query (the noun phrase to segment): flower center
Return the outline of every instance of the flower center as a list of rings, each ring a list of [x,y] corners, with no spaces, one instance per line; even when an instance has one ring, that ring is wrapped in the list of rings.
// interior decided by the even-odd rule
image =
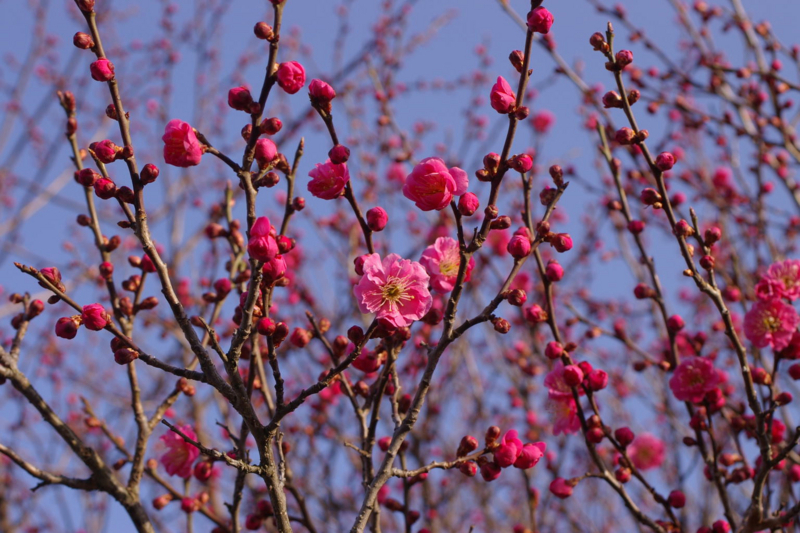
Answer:
[[[451,259],[447,259],[442,261],[439,266],[441,274],[447,276],[452,276],[457,275],[458,272],[459,262]]]
[[[398,303],[415,299],[412,295],[408,294],[406,290],[408,284],[407,280],[394,277],[390,277],[382,288],[381,292],[382,298],[382,305],[387,303],[394,308]]]
[[[781,325],[781,321],[776,317],[771,315],[768,315],[763,318],[762,322],[765,329],[769,332],[776,332],[780,330]]]

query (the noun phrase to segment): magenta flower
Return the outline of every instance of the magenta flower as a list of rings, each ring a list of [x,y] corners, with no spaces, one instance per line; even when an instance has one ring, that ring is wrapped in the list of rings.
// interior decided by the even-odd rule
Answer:
[[[270,261],[278,255],[278,247],[274,237],[271,234],[271,225],[267,217],[258,217],[250,230],[248,246],[248,252],[251,257],[259,261],[266,262]]]
[[[758,348],[769,346],[776,350],[780,350],[788,346],[795,331],[800,323],[800,317],[794,307],[777,299],[767,301],[759,300],[746,312],[744,320],[744,331],[747,338]]]
[[[669,380],[669,386],[676,398],[681,401],[700,402],[706,393],[714,389],[720,382],[720,378],[710,359],[702,357],[690,357],[682,360]]]
[[[447,168],[443,160],[437,157],[425,158],[416,165],[405,181],[403,192],[405,197],[415,202],[416,206],[424,211],[441,210],[447,207],[454,195],[458,196],[466,193],[469,183],[467,173],[458,167]]]
[[[281,63],[277,72],[277,82],[280,87],[289,94],[295,94],[305,85],[305,71],[302,65],[294,60],[289,62]]]
[[[534,443],[529,443],[524,445],[521,452],[515,462],[513,467],[524,470],[534,467],[544,455],[546,448],[546,443],[542,442],[538,442]]]
[[[277,156],[278,152],[277,148],[274,142],[269,139],[264,138],[257,140],[254,155],[260,169],[267,167]]]
[[[313,79],[309,85],[309,95],[312,102],[320,104],[324,104],[328,103],[336,97],[336,91],[327,83],[318,79]]]
[[[800,298],[800,260],[785,260],[785,261],[773,263],[769,268],[762,279],[780,283],[783,287],[781,296],[793,301]]]
[[[90,67],[91,77],[97,81],[106,82],[115,78],[115,69],[112,62],[105,58],[101,58],[91,63]]]
[[[502,468],[506,468],[514,464],[523,450],[523,443],[518,437],[518,432],[515,430],[511,430],[506,433],[498,447],[493,451],[494,462]]]
[[[98,303],[83,306],[82,310],[81,319],[84,326],[88,329],[94,331],[102,330],[109,323],[109,315],[103,306]]]
[[[113,141],[109,140],[104,140],[93,144],[92,148],[95,154],[100,161],[105,164],[110,164],[116,160],[118,152],[121,151]]]
[[[665,456],[665,445],[663,441],[657,437],[649,433],[644,433],[636,436],[632,443],[627,448],[628,455],[635,467],[641,470],[645,470],[659,467],[663,463]]]
[[[315,168],[310,171],[309,175],[312,179],[307,186],[309,192],[314,196],[323,199],[329,200],[336,199],[344,193],[345,187],[350,179],[349,172],[346,163],[338,164],[334,164],[328,159],[324,164],[316,164]]]
[[[565,374],[567,368],[561,360],[557,360],[554,365],[552,370],[545,376],[544,384],[548,389],[549,397],[555,399],[573,399],[572,388],[568,383]],[[586,394],[581,387],[578,391],[580,395]]]
[[[166,163],[175,166],[184,168],[198,165],[205,150],[202,144],[199,142],[193,129],[190,125],[177,119],[173,119],[166,125],[164,135],[161,137],[164,142],[164,158]]]
[[[580,421],[577,414],[577,407],[572,397],[553,396],[549,396],[547,403],[547,409],[551,416],[551,420],[553,424],[553,431],[554,435],[576,433],[580,428]]]
[[[354,290],[361,313],[376,313],[376,318],[398,328],[406,327],[419,320],[431,309],[432,298],[428,289],[429,277],[420,263],[401,258],[396,254],[389,254],[382,261],[377,253],[366,255],[363,265],[363,275]]]
[[[508,82],[500,75],[491,90],[490,99],[491,107],[500,114],[507,114],[513,111],[516,103],[516,96]]]
[[[533,32],[544,34],[548,33],[554,22],[554,17],[549,11],[549,10],[543,7],[538,7],[527,14],[527,27]]]
[[[429,246],[423,251],[420,262],[430,277],[431,286],[435,292],[447,293],[453,290],[456,280],[460,264],[459,245],[457,241],[450,237],[438,237],[433,245]],[[467,266],[465,281],[469,281],[474,264],[474,258],[471,257]]]
[[[160,461],[170,476],[176,475],[187,480],[192,474],[192,464],[201,452],[194,446],[187,442],[179,435],[173,432],[169,432],[161,436],[160,439],[167,446],[167,451],[161,456]],[[197,436],[190,425],[185,425],[178,428],[182,433],[192,440],[197,441]]]
[[[550,492],[555,496],[561,499],[565,499],[572,495],[574,487],[566,480],[560,477],[552,481],[549,487]]]

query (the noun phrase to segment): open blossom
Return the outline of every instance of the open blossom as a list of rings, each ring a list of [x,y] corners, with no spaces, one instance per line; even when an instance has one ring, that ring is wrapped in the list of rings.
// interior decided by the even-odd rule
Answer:
[[[490,99],[491,107],[499,113],[504,114],[510,113],[514,109],[516,102],[516,96],[513,90],[506,80],[500,75],[491,90]]]
[[[161,456],[160,461],[170,476],[176,475],[187,480],[192,474],[192,464],[201,452],[194,446],[187,442],[178,434],[170,431],[159,438],[167,446],[167,451]],[[177,428],[182,433],[192,440],[197,441],[197,436],[190,425],[186,425]]]
[[[537,442],[535,443],[529,443],[524,445],[521,452],[514,464],[514,467],[525,470],[526,469],[534,467],[544,455],[546,448],[546,443],[542,442]]]
[[[782,286],[779,297],[783,297],[793,301],[800,298],[800,260],[785,260],[785,261],[773,263],[762,278],[763,281],[767,281]]]
[[[700,402],[706,393],[714,389],[720,382],[720,377],[711,360],[703,357],[689,357],[683,359],[674,372],[669,381],[669,386],[676,398],[681,401]]]
[[[98,303],[83,306],[82,310],[81,319],[84,326],[88,329],[94,331],[102,330],[109,323],[109,315],[103,306]]]
[[[469,185],[469,180],[465,171],[457,167],[447,168],[443,160],[437,157],[425,158],[417,164],[406,179],[403,191],[405,197],[415,202],[416,206],[424,211],[441,210],[448,206],[453,196],[458,196],[466,193]]]
[[[271,230],[271,225],[267,217],[258,217],[250,230],[248,246],[248,252],[250,256],[259,261],[267,262],[278,256],[278,247],[274,237],[270,234]]]
[[[493,454],[495,463],[502,468],[506,468],[514,464],[517,459],[522,452],[523,448],[523,443],[518,437],[518,432],[515,430],[511,430],[506,433],[498,447],[494,450]]]
[[[657,437],[649,433],[643,433],[636,436],[632,443],[627,448],[627,454],[637,469],[644,470],[656,468],[663,463],[665,456],[665,445],[663,441]]]
[[[780,300],[759,300],[749,309],[744,318],[744,331],[747,338],[757,347],[762,348],[770,346],[776,350],[784,349],[789,343],[800,322],[800,317],[794,308]]]
[[[295,94],[305,85],[305,71],[302,65],[294,60],[289,62],[281,63],[277,71],[277,83],[283,90],[290,94]]]
[[[375,313],[378,319],[398,328],[407,327],[424,316],[431,308],[432,298],[428,289],[429,277],[420,263],[404,259],[396,254],[390,254],[382,260],[378,254],[373,253],[366,256],[363,265],[363,275],[354,290],[361,313]]]
[[[309,175],[312,179],[307,186],[309,192],[314,196],[323,199],[329,200],[337,198],[343,194],[346,185],[350,179],[349,172],[346,163],[334,164],[328,159],[324,164],[316,164],[315,168],[310,171]]]
[[[435,292],[447,293],[453,290],[456,280],[460,264],[459,245],[457,241],[450,237],[438,237],[433,245],[427,247],[423,252],[420,262],[430,277],[431,286]],[[471,257],[466,270],[465,281],[469,281],[474,264],[474,258]]]
[[[553,424],[553,435],[576,433],[580,428],[580,420],[577,414],[577,407],[573,398],[569,397],[554,396],[550,395],[547,401],[546,407],[551,416],[551,420]]]
[[[199,165],[204,151],[204,147],[199,141],[192,127],[187,123],[174,118],[166,125],[164,134],[161,139],[165,142],[163,151],[165,163],[175,166],[184,168]]]

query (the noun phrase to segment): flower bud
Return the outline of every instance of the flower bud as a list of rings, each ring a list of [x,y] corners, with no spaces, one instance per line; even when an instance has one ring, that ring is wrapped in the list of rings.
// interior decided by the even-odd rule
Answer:
[[[461,215],[467,217],[472,216],[476,212],[479,207],[480,203],[478,197],[474,193],[468,192],[459,198],[458,205],[458,209]]]
[[[77,32],[73,38],[73,43],[75,47],[86,50],[92,48],[95,44],[90,35],[82,32]]]
[[[273,30],[270,25],[265,22],[258,22],[254,27],[254,33],[257,38],[263,40],[271,40],[274,36]]]
[[[470,454],[478,448],[478,443],[477,439],[471,436],[464,436],[461,441],[457,450],[457,457],[463,457]]]
[[[678,490],[672,490],[667,499],[667,503],[672,507],[677,509],[684,508],[686,501],[686,496],[682,491]]]
[[[635,132],[630,128],[626,127],[622,127],[616,132],[614,137],[615,141],[621,145],[630,145],[635,143],[637,137]]]
[[[548,359],[554,360],[559,358],[565,354],[563,347],[560,342],[554,341],[550,341],[546,346],[545,350],[545,354]]]
[[[91,77],[96,81],[107,82],[114,79],[115,75],[114,71],[115,71],[113,63],[106,58],[102,58],[90,64]]]
[[[460,464],[458,468],[461,473],[468,477],[474,477],[477,473],[478,467],[475,461],[467,461]]]
[[[123,347],[114,352],[114,359],[116,363],[120,365],[124,365],[128,364],[137,359],[139,355],[136,351],[132,349],[127,347]]]
[[[274,135],[278,133],[282,128],[282,122],[277,117],[273,117],[265,120],[261,122],[260,129],[261,133],[267,135]]]
[[[616,64],[623,68],[632,63],[633,61],[633,53],[628,50],[622,50],[617,52],[615,56]]]
[[[152,164],[146,164],[142,169],[140,174],[140,178],[143,184],[147,184],[155,182],[158,177],[160,173],[159,168]]]
[[[531,251],[531,243],[529,238],[521,235],[516,235],[508,242],[507,249],[511,256],[517,259],[523,258],[529,255]]]
[[[573,242],[571,236],[566,233],[559,233],[554,236],[550,241],[551,246],[556,249],[557,252],[562,253],[571,250],[573,246]]]
[[[267,337],[272,336],[275,332],[276,328],[276,324],[271,318],[265,317],[258,320],[256,324],[256,329],[258,332],[260,334]]]
[[[350,150],[345,146],[337,144],[330,150],[328,154],[330,159],[332,163],[337,164],[347,163],[350,155]]]
[[[537,7],[527,14],[527,24],[528,28],[531,32],[545,34],[549,32],[554,22],[554,17],[545,7]]]
[[[655,204],[659,204],[663,201],[659,192],[652,188],[645,188],[640,195],[640,199],[644,205],[655,206]]]
[[[248,111],[253,101],[250,91],[245,87],[236,87],[229,90],[228,95],[228,104],[232,109],[240,111]]]
[[[623,427],[615,430],[614,435],[619,444],[624,448],[633,442],[635,435],[628,427]]]
[[[671,153],[667,152],[662,152],[657,156],[655,161],[655,165],[660,171],[664,172],[672,169],[675,163],[675,158]]]
[[[388,215],[382,207],[375,207],[366,212],[367,223],[370,229],[375,232],[380,232],[385,228],[388,222]]]

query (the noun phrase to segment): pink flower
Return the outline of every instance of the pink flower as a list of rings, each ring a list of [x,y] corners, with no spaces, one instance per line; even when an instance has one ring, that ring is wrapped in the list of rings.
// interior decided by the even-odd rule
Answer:
[[[533,32],[547,34],[554,23],[554,17],[545,7],[537,7],[528,14],[527,21],[528,28]]]
[[[251,257],[259,261],[267,262],[278,256],[278,248],[277,243],[271,233],[271,225],[267,217],[258,217],[252,227],[249,234],[248,252]]]
[[[90,64],[91,77],[97,81],[106,82],[115,78],[115,69],[112,62],[105,58],[102,58]]]
[[[98,159],[105,164],[110,164],[116,160],[118,151],[118,147],[110,140],[104,140],[93,144],[93,147],[91,147]]]
[[[506,468],[514,464],[514,463],[522,452],[523,448],[523,443],[518,437],[518,432],[515,430],[510,430],[505,435],[499,446],[494,450],[493,454],[495,463],[502,468]]]
[[[190,125],[177,119],[173,119],[166,125],[164,135],[161,137],[164,142],[164,158],[166,163],[175,166],[184,168],[198,165],[205,150],[202,144],[199,142],[193,129]]]
[[[761,300],[756,302],[747,312],[744,319],[744,331],[747,338],[757,347],[762,348],[770,346],[776,350],[780,350],[787,347],[800,322],[800,317],[794,307],[776,299],[767,301]]]
[[[262,268],[263,279],[266,283],[271,284],[284,277],[287,270],[287,265],[282,255],[275,255],[272,259],[265,262]]]
[[[499,113],[503,114],[507,114],[513,111],[516,103],[516,96],[510,85],[508,83],[501,75],[495,84],[491,89],[490,98],[491,107]]]
[[[380,256],[374,253],[366,256],[363,265],[363,275],[354,290],[361,313],[376,313],[376,318],[398,328],[406,327],[423,317],[431,308],[432,298],[428,290],[429,277],[420,263],[401,258],[396,254],[390,254],[381,261]]]
[[[535,131],[541,134],[546,134],[555,122],[555,117],[550,111],[540,111],[531,117],[530,122]]]
[[[665,445],[663,441],[650,433],[644,433],[637,436],[634,440],[627,448],[628,456],[636,467],[641,470],[645,470],[655,468],[659,466],[663,463],[665,456]]]
[[[457,241],[450,237],[438,237],[433,245],[427,247],[423,252],[420,262],[427,272],[431,279],[431,286],[436,292],[447,293],[453,290],[456,280],[460,264],[459,245]],[[474,258],[471,257],[467,267],[465,281],[469,281],[474,264]]]
[[[101,304],[97,303],[83,306],[82,310],[81,319],[84,326],[88,329],[94,331],[102,330],[109,323],[109,315]]]
[[[310,171],[309,175],[312,179],[307,186],[309,192],[314,196],[323,199],[329,200],[337,198],[343,194],[346,186],[350,179],[349,172],[346,163],[338,164],[334,164],[328,159],[324,164],[316,164],[315,168]]]
[[[690,357],[682,360],[669,380],[669,386],[676,398],[681,401],[700,402],[706,393],[714,389],[720,382],[720,378],[710,359],[702,357]]]
[[[192,464],[201,452],[194,446],[187,442],[178,434],[171,431],[159,437],[167,447],[167,451],[161,456],[160,461],[170,476],[178,475],[180,477],[186,479],[190,478],[192,474]],[[185,436],[197,442],[197,436],[190,425],[185,425],[178,428]]]
[[[525,470],[526,469],[534,467],[544,455],[546,448],[546,443],[542,442],[537,442],[535,443],[529,443],[524,445],[520,454],[514,464],[514,467]]]
[[[580,421],[577,415],[577,408],[573,397],[549,396],[547,403],[547,409],[551,416],[554,435],[576,433],[580,428]]]
[[[260,169],[267,167],[277,156],[278,152],[277,148],[274,142],[269,139],[264,138],[257,140],[254,155]]]
[[[277,72],[277,82],[280,87],[289,94],[295,94],[305,85],[305,71],[302,65],[294,60],[289,62],[281,63]]]
[[[565,376],[566,368],[561,360],[557,360],[554,365],[552,370],[545,376],[544,384],[548,389],[549,397],[556,399],[573,399],[572,388],[568,383]],[[579,395],[586,394],[581,387],[578,390]]]
[[[416,206],[424,211],[441,210],[447,207],[454,195],[458,196],[466,193],[469,183],[467,173],[458,167],[447,168],[444,161],[436,157],[431,157],[423,160],[416,165],[405,181],[403,192],[405,197],[415,202]]]
[[[793,301],[800,298],[800,260],[785,260],[785,261],[773,263],[763,277],[762,280],[770,280],[782,283],[783,287],[781,296]]]
[[[313,103],[324,104],[328,103],[336,97],[336,91],[327,83],[318,79],[313,79],[309,85],[309,96]]]
[[[550,492],[555,496],[561,499],[565,499],[572,495],[573,491],[573,486],[567,482],[564,478],[559,477],[552,481],[549,487]]]

